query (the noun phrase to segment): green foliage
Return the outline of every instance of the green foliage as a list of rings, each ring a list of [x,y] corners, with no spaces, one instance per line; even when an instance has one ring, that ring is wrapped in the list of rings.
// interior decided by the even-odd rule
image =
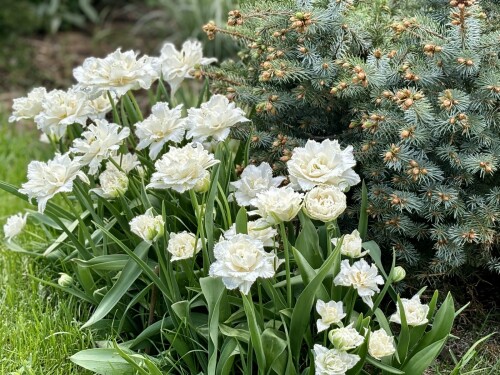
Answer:
[[[37,17],[36,16],[36,12],[29,0],[5,0],[2,4],[2,10],[0,13],[0,41],[11,37],[14,35],[24,35],[33,32],[36,26]]]
[[[93,3],[99,2],[94,0],[49,0],[45,1],[33,1],[39,24],[42,29],[51,33],[55,33],[62,28],[72,27],[85,28],[91,23],[96,24],[100,21],[100,17]]]
[[[494,0],[482,0],[481,5],[485,11],[488,18],[488,27],[492,29],[493,31],[496,30],[500,30],[500,4],[498,1]]]
[[[102,16],[100,12],[104,6],[105,1],[93,0],[7,0],[3,3],[2,11],[0,14],[0,31],[2,31],[0,38],[9,37],[16,35],[24,35],[39,31],[50,33],[56,33],[62,29],[73,28],[86,28],[93,24],[98,24],[101,20]]]
[[[376,222],[371,228],[370,237],[390,248],[394,248],[398,258],[409,266],[425,266],[424,274],[442,276],[478,267],[500,271],[499,255],[497,249],[500,208],[498,167],[500,151],[500,129],[499,102],[500,97],[499,36],[483,11],[475,2],[438,0],[393,2],[385,1],[352,3],[343,1],[263,2],[245,7],[229,16],[230,26],[223,29],[213,24],[204,27],[210,37],[222,33],[231,35],[242,43],[239,61],[227,61],[208,73],[214,89],[253,108],[253,128],[241,126],[234,135],[251,141],[253,161],[269,160],[277,172],[283,171],[293,148],[308,139],[340,138],[343,142],[354,145],[361,173],[366,180],[369,192],[368,213]]]

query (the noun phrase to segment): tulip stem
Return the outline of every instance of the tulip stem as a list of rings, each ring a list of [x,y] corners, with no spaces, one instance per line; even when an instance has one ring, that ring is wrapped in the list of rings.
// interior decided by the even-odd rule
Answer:
[[[261,285],[259,282],[258,286],[258,290],[259,308],[260,315],[259,318],[259,323],[262,330],[264,327],[264,314],[263,305],[262,294]]]
[[[195,211],[195,215],[198,223],[200,216],[199,204],[197,198],[193,189],[191,189],[190,188],[189,193],[191,200],[192,205]]]
[[[326,224],[325,222],[326,232],[326,237],[327,245],[326,243],[327,249],[327,258],[331,255],[332,251],[332,232],[331,227],[333,224],[333,222],[327,222]]]
[[[119,116],[115,102],[110,92],[111,91],[107,91],[107,95],[110,103],[112,107],[113,121],[118,124],[121,125],[120,116]]]
[[[289,245],[284,223],[281,221],[279,225],[280,229],[280,234],[282,238],[284,250],[285,259],[286,281],[287,299],[287,303],[288,307],[292,308],[292,290],[291,285],[290,268]]]
[[[189,193],[191,200],[192,205],[195,211],[196,220],[197,224],[197,234],[196,238],[195,249],[197,245],[197,241],[201,241],[202,245],[203,261],[203,271],[205,276],[208,275],[210,262],[208,254],[208,250],[206,246],[203,227],[203,213],[197,199],[196,194],[193,189],[189,189]]]
[[[133,95],[132,91],[128,90],[127,95],[131,101],[136,112],[136,114],[140,121],[143,121],[143,116],[139,106],[136,100],[134,95]]]
[[[332,237],[331,230],[332,222],[326,222],[325,224],[326,240],[327,254],[326,258],[328,259],[332,253],[333,249],[332,248]],[[332,278],[331,290],[330,291],[330,296],[333,298],[335,285]]]

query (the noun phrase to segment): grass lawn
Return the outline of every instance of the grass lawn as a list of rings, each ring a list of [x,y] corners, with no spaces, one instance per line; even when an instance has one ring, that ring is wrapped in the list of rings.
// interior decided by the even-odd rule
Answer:
[[[75,320],[74,316],[80,316],[84,320],[88,313],[80,302],[59,293],[40,284],[28,276],[32,275],[40,278],[54,281],[58,276],[48,262],[42,259],[38,260],[7,251],[0,240],[0,374],[32,374],[57,375],[86,374],[69,361],[68,357],[80,350],[92,346],[92,338],[89,330],[80,331],[81,322]],[[49,148],[38,141],[39,133],[32,127],[7,123],[7,115],[0,113],[0,179],[19,186],[26,178],[26,166],[32,159],[47,159],[51,154]],[[0,190],[0,228],[4,224],[6,217],[17,212],[26,207],[26,203]],[[30,241],[29,234],[21,236],[21,241]],[[36,230],[27,226],[26,232]]]

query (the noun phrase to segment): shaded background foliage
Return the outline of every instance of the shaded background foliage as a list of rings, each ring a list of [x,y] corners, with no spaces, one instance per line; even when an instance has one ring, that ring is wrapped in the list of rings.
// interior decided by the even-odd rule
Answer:
[[[186,38],[198,38],[206,41],[200,26],[210,18],[221,22],[226,16],[230,5],[238,2],[229,0],[202,1],[196,0],[128,0],[4,0],[0,12],[0,74],[3,78],[0,86],[1,98],[8,99],[21,95],[28,89],[35,85],[44,85],[48,87],[65,87],[72,84],[72,68],[80,64],[86,56],[103,56],[121,46],[123,50],[132,49],[148,54],[158,53],[163,41],[168,40],[179,46]],[[223,38],[216,43],[205,44],[205,54],[222,59],[235,53],[235,45],[230,38]]]

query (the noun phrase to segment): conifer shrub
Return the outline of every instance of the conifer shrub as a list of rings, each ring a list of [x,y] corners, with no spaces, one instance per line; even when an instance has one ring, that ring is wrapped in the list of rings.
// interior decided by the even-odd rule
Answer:
[[[371,47],[370,37],[362,22],[353,11],[351,1],[316,2],[312,4],[298,4],[294,1],[257,1],[257,3],[229,12],[228,27],[222,28],[212,22],[205,25],[204,29],[210,40],[219,34],[228,34],[240,41],[241,46],[238,61],[230,60],[223,62],[219,68],[209,69],[205,74],[212,79],[213,89],[253,108],[253,129],[243,125],[234,131],[235,135],[251,141],[255,161],[273,161],[275,171],[282,172],[292,149],[308,138],[322,138],[341,133],[342,127],[337,120],[344,116],[346,105],[331,95],[330,90],[339,71],[335,61],[346,54],[359,56],[368,54]]]
[[[500,34],[489,22],[488,16],[475,0],[428,0],[419,3],[420,12],[405,13],[405,7],[388,9],[385,2],[377,2],[367,17],[367,4],[355,7],[348,1],[302,2],[292,9],[273,4],[230,12],[228,27],[223,30],[212,24],[204,26],[210,36],[217,32],[231,33],[249,47],[241,53],[241,62],[225,62],[219,71],[208,72],[216,89],[256,109],[253,123],[257,130],[245,127],[241,132],[255,148],[254,159],[270,159],[278,173],[290,157],[294,142],[300,144],[302,139],[337,137],[354,144],[360,172],[367,182],[369,193],[368,212],[375,221],[372,233],[373,238],[394,248],[398,257],[409,265],[424,264],[430,266],[423,272],[427,275],[443,275],[478,267],[500,271],[500,257],[498,253],[498,220],[500,216],[500,179],[497,172],[500,152],[500,126],[499,107],[500,89],[499,48]]]

